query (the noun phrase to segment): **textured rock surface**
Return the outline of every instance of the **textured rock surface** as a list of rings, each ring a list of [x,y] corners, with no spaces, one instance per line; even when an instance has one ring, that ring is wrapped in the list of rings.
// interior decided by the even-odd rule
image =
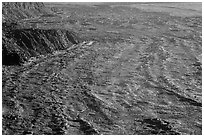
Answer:
[[[15,43],[14,48],[19,47],[23,48],[25,43],[31,46],[28,53],[43,53],[47,50],[54,50],[66,47],[66,49],[57,51],[35,58],[30,58],[29,61],[20,66],[16,66],[4,65],[2,74],[3,124],[3,134],[41,134],[53,135],[60,134],[80,134],[84,135],[91,134],[115,134],[131,135],[136,134],[142,135],[149,134],[151,135],[156,134],[175,135],[180,134],[202,134],[202,65],[201,56],[202,52],[201,37],[201,17],[177,17],[162,13],[156,13],[146,12],[125,6],[112,8],[106,5],[100,5],[92,7],[67,5],[65,6],[54,5],[56,12],[62,11],[63,15],[60,14],[62,21],[54,22],[57,24],[61,23],[62,28],[70,27],[80,40],[88,40],[71,46],[66,46],[66,42],[58,38],[64,38],[66,31],[47,29],[47,26],[35,30],[29,29],[13,30],[18,31],[19,36],[11,35],[14,42],[4,39],[8,44]],[[28,24],[34,20],[23,20]],[[67,38],[69,42],[74,43],[68,35]],[[27,43],[26,38],[19,40],[23,37],[30,37]],[[68,19],[67,14],[72,13]],[[46,41],[46,45],[43,45],[43,41]],[[47,25],[52,26],[53,22]],[[48,44],[51,48],[46,47]],[[60,35],[64,37],[58,37]]]
[[[3,64],[7,63],[12,62],[10,58],[14,55],[18,56],[18,57],[21,63],[23,60],[27,60],[31,57],[35,57],[39,55],[45,55],[49,53],[51,53],[57,50],[61,50],[69,47],[73,44],[79,43],[78,42],[77,37],[72,33],[66,30],[56,29],[33,29],[29,28],[31,29],[11,29],[4,31],[3,36]],[[12,41],[13,42],[15,43],[13,45]],[[18,62],[19,62],[19,61],[15,61]]]
[[[53,52],[57,50],[61,50],[67,48],[73,44],[78,43],[77,37],[74,33],[64,29],[49,27],[43,28],[39,28],[36,24],[38,23],[30,23],[29,20],[39,20],[38,18],[43,16],[50,15],[49,10],[45,10],[45,7],[43,3],[22,3],[16,2],[18,3],[3,3],[3,17],[4,15],[3,26],[2,46],[3,52],[3,64],[10,65],[14,64],[18,65],[27,60],[31,57],[35,57],[39,55],[45,55]],[[55,20],[52,21],[55,22]]]
[[[2,10],[3,18],[7,21],[11,21],[27,18],[35,17],[43,14],[47,14],[48,10],[46,10],[44,5],[43,3],[31,2],[3,2],[2,5]]]

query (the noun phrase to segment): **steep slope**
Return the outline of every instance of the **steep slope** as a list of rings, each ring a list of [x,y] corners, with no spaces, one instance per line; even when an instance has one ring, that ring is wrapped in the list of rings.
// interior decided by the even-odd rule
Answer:
[[[3,53],[2,51],[3,57],[3,64],[6,65],[12,64],[11,65],[19,64],[27,60],[31,57],[35,57],[39,55],[45,55],[49,53],[51,53],[57,50],[61,50],[67,48],[73,44],[74,44],[78,43],[77,36],[76,38],[75,34],[66,30],[56,29],[34,29],[30,28],[28,29],[9,29],[3,30],[3,44],[2,42],[3,49]],[[4,28],[6,28],[5,25]],[[12,57],[15,56],[14,58]]]
[[[51,27],[47,28],[41,28],[29,26],[25,19],[36,18],[41,15],[48,15],[52,14],[47,10],[46,11],[43,3],[22,3],[16,2],[18,3],[3,3],[3,17],[4,17],[2,26],[3,26],[2,36],[3,40],[2,46],[3,52],[3,65],[18,65],[27,60],[31,57],[34,57],[40,55],[44,55],[50,53],[57,50],[61,50],[66,48],[73,44],[78,43],[77,37],[74,33],[67,30],[57,29]],[[21,23],[27,24],[28,27],[25,26]]]

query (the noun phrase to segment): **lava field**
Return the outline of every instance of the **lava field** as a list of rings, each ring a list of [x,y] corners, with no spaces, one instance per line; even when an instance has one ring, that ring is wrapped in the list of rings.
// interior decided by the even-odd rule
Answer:
[[[202,130],[202,7],[202,3],[78,3],[42,3],[2,2],[2,135],[9,135],[202,135]]]

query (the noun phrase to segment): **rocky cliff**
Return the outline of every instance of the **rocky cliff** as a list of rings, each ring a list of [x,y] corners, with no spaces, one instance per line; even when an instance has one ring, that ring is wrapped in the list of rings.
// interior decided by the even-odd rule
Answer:
[[[52,27],[44,29],[36,27],[32,27],[33,23],[30,27],[21,26],[23,21],[27,25],[26,20],[32,18],[36,18],[40,16],[47,15],[51,15],[50,11],[45,8],[43,3],[22,3],[16,2],[18,3],[3,3],[3,22],[2,45],[3,53],[2,51],[3,57],[3,65],[18,65],[27,60],[31,57],[34,57],[38,55],[45,55],[54,51],[64,49],[70,46],[70,45],[78,43],[77,38],[75,34],[69,31],[60,29],[53,29]]]

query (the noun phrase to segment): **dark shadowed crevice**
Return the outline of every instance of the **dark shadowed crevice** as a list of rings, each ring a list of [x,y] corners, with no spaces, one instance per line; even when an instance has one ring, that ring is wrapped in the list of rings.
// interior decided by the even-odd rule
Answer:
[[[22,61],[20,57],[17,53],[11,53],[13,52],[9,53],[5,48],[3,48],[2,57],[2,64],[5,65],[19,65],[23,62]]]
[[[75,35],[70,33],[69,33],[67,30],[66,35],[70,42],[74,44],[78,44],[79,42],[73,37],[77,37]]]

